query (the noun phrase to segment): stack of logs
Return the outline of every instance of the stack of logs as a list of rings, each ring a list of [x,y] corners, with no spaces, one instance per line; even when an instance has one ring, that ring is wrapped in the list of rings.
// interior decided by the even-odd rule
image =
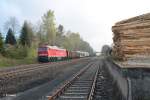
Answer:
[[[150,56],[150,13],[149,13],[147,14],[146,14],[135,17],[125,20],[119,22],[115,24],[112,28],[112,30],[114,34],[113,40],[114,42],[113,51],[113,55],[118,59],[125,61],[129,59],[131,59],[135,57],[141,57]]]

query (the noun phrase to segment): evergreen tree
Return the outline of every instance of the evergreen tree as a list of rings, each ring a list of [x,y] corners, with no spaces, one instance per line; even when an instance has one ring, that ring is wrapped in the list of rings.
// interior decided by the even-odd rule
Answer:
[[[15,45],[17,43],[15,37],[11,28],[9,28],[9,29],[6,36],[5,42],[6,44]]]
[[[1,32],[0,34],[0,53],[2,53],[4,49],[3,45],[4,47],[3,43],[4,44],[3,42],[3,38]]]
[[[26,22],[28,21],[25,21],[23,26],[21,30],[20,41],[19,42],[22,46],[26,46],[30,47],[32,43],[33,33],[32,29],[28,23]]]
[[[57,32],[61,37],[64,33],[64,29],[63,25],[60,24],[58,27],[58,32]]]
[[[63,25],[59,25],[57,29],[56,36],[56,38],[55,45],[59,47],[62,47],[63,40],[66,39],[63,37],[65,37],[64,33],[64,29]]]

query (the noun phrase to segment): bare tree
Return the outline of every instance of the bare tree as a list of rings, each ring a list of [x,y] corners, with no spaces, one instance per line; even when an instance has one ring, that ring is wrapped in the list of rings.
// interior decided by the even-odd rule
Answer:
[[[16,17],[10,17],[8,21],[5,22],[4,26],[4,30],[6,30],[7,31],[10,27],[12,29],[13,33],[16,33],[19,27],[19,22]]]

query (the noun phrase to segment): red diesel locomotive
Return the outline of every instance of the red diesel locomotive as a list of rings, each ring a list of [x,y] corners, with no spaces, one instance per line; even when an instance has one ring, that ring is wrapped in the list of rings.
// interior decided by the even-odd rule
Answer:
[[[65,49],[58,48],[57,46],[49,46],[45,45],[47,46],[40,46],[38,49],[38,61],[41,62],[49,62],[50,61],[51,62],[64,60],[78,58],[82,57],[89,56],[89,53],[88,52],[74,51],[69,51]]]
[[[66,58],[67,56],[67,51],[65,49],[61,49],[55,46],[40,46],[38,49],[38,61],[42,62],[46,62],[51,61],[52,62],[53,61],[62,60]]]

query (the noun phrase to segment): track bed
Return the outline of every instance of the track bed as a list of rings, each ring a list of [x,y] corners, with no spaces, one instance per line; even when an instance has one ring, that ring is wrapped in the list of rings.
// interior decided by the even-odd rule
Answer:
[[[52,63],[40,64],[35,64],[27,66],[28,65],[19,67],[12,68],[5,70],[0,70],[3,72],[0,75],[0,92],[1,96],[7,96],[11,94],[16,94],[18,92],[22,92],[28,89],[35,87],[39,85],[47,82],[54,79],[56,77],[64,73],[63,72],[63,71],[68,70],[71,65],[77,65],[82,66],[79,64],[83,64],[89,63],[87,62],[91,60],[88,58],[89,59],[84,59],[69,61],[55,63],[51,64]]]

